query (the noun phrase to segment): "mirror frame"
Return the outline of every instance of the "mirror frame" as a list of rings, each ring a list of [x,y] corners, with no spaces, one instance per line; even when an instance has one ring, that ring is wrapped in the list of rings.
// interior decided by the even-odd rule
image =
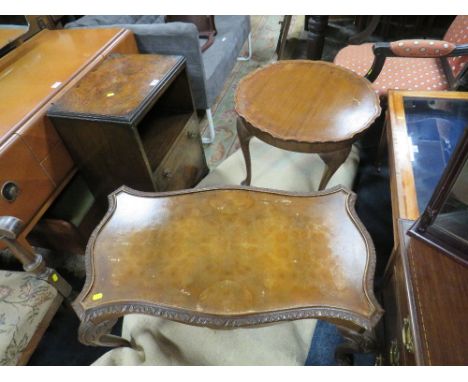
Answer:
[[[446,235],[439,231],[431,228],[447,199],[464,166],[468,161],[468,126],[465,126],[465,130],[452,155],[436,187],[428,204],[420,218],[415,222],[408,232],[409,235],[418,238],[465,265],[468,266],[468,244],[451,236]]]

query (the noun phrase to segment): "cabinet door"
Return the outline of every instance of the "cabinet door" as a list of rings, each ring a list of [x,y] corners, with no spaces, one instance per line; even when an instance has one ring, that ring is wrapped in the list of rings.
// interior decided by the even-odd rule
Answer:
[[[175,143],[158,168],[155,173],[156,184],[159,191],[167,191],[183,189],[192,187],[201,180],[201,179],[208,171],[201,141],[199,127],[194,113],[189,121],[178,137]]]

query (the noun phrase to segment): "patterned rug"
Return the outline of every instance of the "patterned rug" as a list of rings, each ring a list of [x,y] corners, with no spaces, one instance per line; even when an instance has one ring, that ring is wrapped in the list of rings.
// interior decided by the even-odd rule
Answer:
[[[234,110],[234,97],[237,86],[240,80],[249,73],[257,68],[273,62],[277,59],[275,51],[281,25],[282,16],[251,16],[252,50],[252,58],[248,61],[238,61],[232,71],[215,103],[212,107],[213,118],[216,131],[216,137],[214,142],[210,145],[204,145],[208,166],[212,169],[229,156],[239,148],[239,142],[237,138],[236,125],[236,114]],[[299,37],[303,28],[304,21],[303,16],[294,16],[290,28],[288,35],[288,39],[294,39]],[[207,127],[207,121],[205,116],[201,123],[201,128],[204,133]],[[242,53],[242,55],[246,55],[247,49],[247,42]]]

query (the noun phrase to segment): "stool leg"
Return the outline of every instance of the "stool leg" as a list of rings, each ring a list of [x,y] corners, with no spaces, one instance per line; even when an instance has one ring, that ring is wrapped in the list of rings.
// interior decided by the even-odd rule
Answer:
[[[249,146],[250,140],[252,136],[246,128],[242,120],[239,116],[237,119],[237,128],[238,136],[243,154],[246,166],[246,172],[247,174],[245,180],[241,182],[241,186],[242,185],[250,186],[251,182],[251,160]]]
[[[328,183],[330,179],[337,170],[344,162],[347,158],[351,150],[351,145],[344,149],[335,152],[319,153],[319,155],[324,162],[326,167],[319,186],[319,191],[324,189]]]
[[[121,337],[110,334],[112,327],[117,323],[117,318],[110,318],[112,319],[105,320],[98,323],[94,323],[85,319],[85,320],[80,323],[78,334],[79,341],[85,345],[113,347],[132,347],[129,341]]]

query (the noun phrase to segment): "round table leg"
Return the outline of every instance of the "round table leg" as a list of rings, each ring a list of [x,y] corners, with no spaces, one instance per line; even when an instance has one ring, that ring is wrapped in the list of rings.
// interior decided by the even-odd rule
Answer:
[[[348,156],[351,150],[351,145],[344,149],[338,151],[323,153],[318,154],[325,163],[325,170],[322,177],[319,187],[319,191],[324,189],[328,183],[330,179],[340,166],[344,163]]]
[[[239,116],[237,119],[237,130],[241,148],[242,150],[246,166],[246,171],[247,175],[245,180],[241,182],[241,186],[242,185],[250,186],[251,182],[251,160],[249,148],[250,138],[251,140],[252,136],[245,126],[244,123]]]

